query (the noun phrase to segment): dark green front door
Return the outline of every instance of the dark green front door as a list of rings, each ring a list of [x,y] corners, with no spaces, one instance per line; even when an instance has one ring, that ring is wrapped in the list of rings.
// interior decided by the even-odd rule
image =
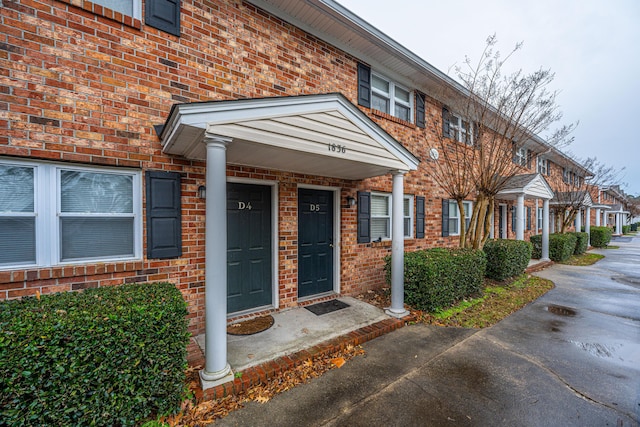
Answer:
[[[329,191],[306,189],[298,189],[298,297],[305,297],[333,290],[333,193]]]
[[[258,185],[227,183],[227,262],[228,312],[230,313],[272,304],[272,233],[271,210],[271,187]]]

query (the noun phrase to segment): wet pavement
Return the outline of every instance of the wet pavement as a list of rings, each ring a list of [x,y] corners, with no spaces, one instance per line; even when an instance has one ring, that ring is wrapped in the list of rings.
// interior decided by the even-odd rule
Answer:
[[[253,403],[219,421],[215,425],[244,426],[445,426],[449,425],[568,426],[640,426],[640,237],[625,237],[612,242],[621,249],[598,250],[607,257],[590,267],[555,265],[535,274],[553,281],[557,287],[538,300],[492,327],[482,330],[443,328],[421,325],[408,326],[364,344],[366,355],[359,357],[311,382],[279,395],[265,404]]]

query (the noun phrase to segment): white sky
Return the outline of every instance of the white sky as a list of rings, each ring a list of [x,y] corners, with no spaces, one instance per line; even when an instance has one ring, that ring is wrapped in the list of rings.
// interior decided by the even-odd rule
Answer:
[[[484,48],[486,37],[495,33],[498,39],[497,49],[506,54],[519,42],[524,42],[523,48],[509,61],[517,69],[532,72],[542,67],[556,72],[551,89],[560,91],[557,101],[564,116],[560,125],[579,121],[573,144],[566,149],[580,158],[595,157],[602,162],[617,169],[626,168],[622,174],[623,188],[628,194],[640,194],[640,0],[612,0],[608,1],[584,0],[450,0],[445,2],[429,0],[336,0],[341,4],[442,71],[454,77],[453,65],[463,63],[466,54],[475,62]]]

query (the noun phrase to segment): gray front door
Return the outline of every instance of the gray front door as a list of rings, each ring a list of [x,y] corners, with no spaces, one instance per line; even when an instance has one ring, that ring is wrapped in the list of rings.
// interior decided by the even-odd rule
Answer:
[[[299,189],[298,194],[298,297],[305,297],[333,290],[333,195],[331,191],[304,189]]]
[[[247,184],[227,183],[227,284],[228,312],[231,313],[272,304],[272,236],[271,205],[271,187],[267,186]]]

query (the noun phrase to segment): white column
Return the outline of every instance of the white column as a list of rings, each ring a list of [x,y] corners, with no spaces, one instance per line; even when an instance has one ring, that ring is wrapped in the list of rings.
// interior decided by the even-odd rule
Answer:
[[[393,174],[392,189],[392,245],[391,286],[391,307],[384,311],[389,315],[395,317],[402,317],[410,313],[404,309],[404,225],[403,202],[404,193],[403,186],[403,177],[405,172],[399,171]]]
[[[600,226],[601,220],[601,211],[598,207],[596,210],[595,221],[595,226]]]
[[[590,221],[591,209],[590,207],[586,207],[585,220],[585,231],[588,235],[588,248],[590,245]]]
[[[608,226],[608,215],[609,215],[608,211],[604,211],[603,220],[603,226]]]
[[[549,261],[549,229],[550,231],[549,222],[549,200],[544,198],[543,203],[543,221],[542,234],[542,238],[541,261]]]
[[[538,219],[539,199],[535,199],[535,223],[534,227],[535,233],[536,235],[539,231],[538,224]]]
[[[524,240],[524,229],[525,225],[524,210],[524,194],[520,194],[517,196],[516,213],[516,240]]]
[[[622,214],[620,213],[616,213],[616,234],[621,235],[622,233]]]
[[[580,232],[582,227],[581,214],[582,210],[580,209],[578,209],[575,220],[575,226],[576,232]]]
[[[495,237],[495,206],[494,204],[494,209],[491,213],[491,217],[490,222],[491,226],[490,228],[489,237],[490,239],[494,239]]]
[[[205,139],[207,156],[206,171],[205,260],[205,367],[200,372],[203,389],[209,388],[221,383],[233,380],[233,374],[227,360],[227,223],[226,200],[226,146],[232,141],[226,138],[207,136]]]

